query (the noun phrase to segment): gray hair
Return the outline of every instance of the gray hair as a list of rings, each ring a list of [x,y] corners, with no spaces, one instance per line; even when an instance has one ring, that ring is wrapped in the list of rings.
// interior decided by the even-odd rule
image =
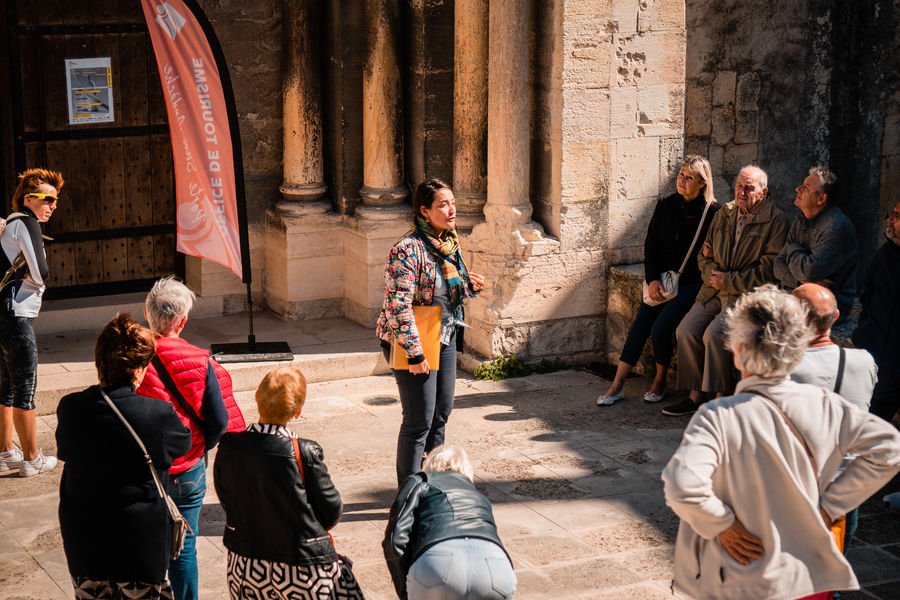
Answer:
[[[155,283],[148,295],[145,302],[146,315],[150,328],[156,333],[162,335],[169,335],[189,314],[196,296],[188,287],[174,276],[168,276],[162,278]]]
[[[706,185],[703,190],[704,199],[708,203],[716,202],[714,192],[714,188],[712,172],[710,164],[707,159],[697,155],[686,155],[681,165],[684,166],[699,174]]]
[[[423,471],[432,472],[456,471],[467,477],[468,479],[473,480],[474,474],[473,468],[465,450],[461,448],[453,446],[440,446],[432,451],[428,456],[423,465]]]
[[[802,301],[769,283],[741,296],[726,312],[726,347],[735,354],[735,365],[743,371],[769,378],[779,378],[788,376],[801,361],[808,345],[815,335],[807,320],[808,309]]]
[[[828,167],[819,165],[811,168],[808,174],[815,176],[819,179],[823,190],[823,193],[827,195],[827,203],[832,204],[832,195],[835,189],[837,181],[837,177],[833,171]]]
[[[764,189],[768,189],[768,184],[767,173],[761,168],[758,165],[750,164],[742,167],[735,179],[733,187],[736,187],[737,183],[737,179],[746,171],[751,170],[758,171],[760,174],[760,184]]]

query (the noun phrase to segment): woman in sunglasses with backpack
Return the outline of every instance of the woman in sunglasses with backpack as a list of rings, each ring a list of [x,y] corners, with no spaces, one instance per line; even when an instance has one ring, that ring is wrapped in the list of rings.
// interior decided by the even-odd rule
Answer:
[[[38,314],[49,271],[45,255],[40,224],[48,221],[55,210],[63,180],[61,173],[37,168],[28,170],[19,175],[18,184],[12,199],[12,213],[7,219],[0,235],[0,271],[4,277],[0,300],[0,408],[0,473],[17,468],[22,478],[52,470],[58,462],[55,456],[46,456],[37,448],[35,396],[38,359],[33,320]],[[21,449],[13,443],[13,427],[18,435]]]

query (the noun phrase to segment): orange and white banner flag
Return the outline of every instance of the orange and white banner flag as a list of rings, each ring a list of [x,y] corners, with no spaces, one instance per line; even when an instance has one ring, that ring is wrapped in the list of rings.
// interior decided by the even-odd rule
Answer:
[[[208,36],[209,32],[218,51],[218,44],[207,21],[205,29],[199,19],[206,19],[193,0],[141,0],[156,58],[167,110],[174,159],[177,214],[177,251],[208,259],[224,265],[249,284],[250,274],[242,259],[242,249],[246,250],[246,239],[242,244],[243,192],[235,181],[243,182],[242,174],[235,171],[243,166],[235,163],[235,141],[239,145],[239,131],[231,131],[228,104],[223,88],[223,78]]]

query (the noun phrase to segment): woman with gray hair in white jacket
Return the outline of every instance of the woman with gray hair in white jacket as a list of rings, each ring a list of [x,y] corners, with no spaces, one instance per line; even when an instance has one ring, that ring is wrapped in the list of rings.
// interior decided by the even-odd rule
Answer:
[[[681,519],[675,550],[675,586],[695,597],[729,599],[764,599],[831,598],[831,591],[859,589],[855,574],[838,548],[830,529],[831,523],[862,503],[900,470],[900,433],[886,422],[855,407],[836,394],[811,385],[795,383],[788,376],[800,361],[813,334],[806,323],[806,308],[800,301],[769,284],[741,297],[726,315],[727,344],[742,375],[734,396],[720,398],[701,407],[689,422],[681,444],[662,473],[667,503]],[[836,478],[844,454],[858,455]]]

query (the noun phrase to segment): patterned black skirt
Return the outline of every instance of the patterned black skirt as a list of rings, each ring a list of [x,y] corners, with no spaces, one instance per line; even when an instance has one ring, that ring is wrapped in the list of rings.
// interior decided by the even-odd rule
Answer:
[[[117,582],[106,580],[93,580],[83,577],[72,577],[76,600],[173,600],[173,593],[170,583],[166,580],[157,583],[143,582]]]
[[[231,600],[365,600],[349,564],[341,560],[332,563],[301,566],[246,557],[232,552],[228,552],[227,567],[227,579]]]

